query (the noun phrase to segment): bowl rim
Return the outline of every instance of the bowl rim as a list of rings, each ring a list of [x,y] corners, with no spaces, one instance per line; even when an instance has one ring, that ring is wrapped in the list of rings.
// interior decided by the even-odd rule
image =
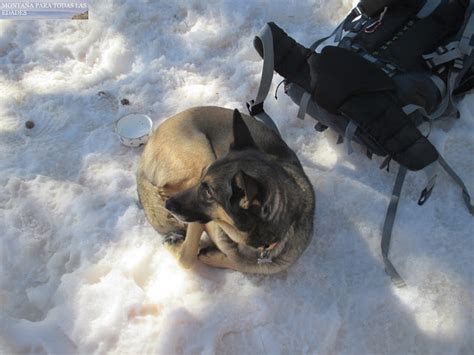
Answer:
[[[149,115],[139,112],[130,112],[119,117],[115,122],[115,133],[121,137],[128,140],[133,140],[140,139],[150,134],[153,127],[153,122]],[[132,115],[139,115],[144,116],[147,120],[149,124],[149,128],[148,132],[138,137],[128,137],[118,132],[118,123],[123,119]]]

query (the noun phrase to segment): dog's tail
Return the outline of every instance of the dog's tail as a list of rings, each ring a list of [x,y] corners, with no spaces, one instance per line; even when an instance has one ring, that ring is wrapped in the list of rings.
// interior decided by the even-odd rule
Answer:
[[[185,224],[179,221],[165,209],[165,203],[168,197],[165,195],[164,191],[150,182],[140,170],[137,175],[137,191],[140,202],[144,210],[146,217],[149,222],[157,232],[163,235],[168,235],[172,233],[185,234],[186,228]]]

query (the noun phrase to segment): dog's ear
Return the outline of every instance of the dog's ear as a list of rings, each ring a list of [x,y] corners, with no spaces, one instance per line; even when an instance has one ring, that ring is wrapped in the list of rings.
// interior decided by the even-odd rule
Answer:
[[[258,197],[260,187],[258,181],[246,174],[242,171],[239,171],[234,177],[234,182],[235,186],[243,192],[243,197],[242,195],[239,202],[239,206],[244,209],[248,209],[251,207],[261,207],[261,202]]]
[[[230,150],[241,150],[251,148],[256,148],[256,145],[250,133],[249,129],[243,119],[239,111],[236,108],[233,113],[233,129],[234,141],[231,145]]]

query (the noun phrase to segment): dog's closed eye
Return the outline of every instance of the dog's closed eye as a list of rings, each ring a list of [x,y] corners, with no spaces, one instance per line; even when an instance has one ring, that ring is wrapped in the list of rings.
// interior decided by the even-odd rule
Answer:
[[[211,188],[207,182],[202,182],[200,186],[200,191],[201,189],[204,198],[208,201],[214,200],[213,199],[213,195],[212,190]]]

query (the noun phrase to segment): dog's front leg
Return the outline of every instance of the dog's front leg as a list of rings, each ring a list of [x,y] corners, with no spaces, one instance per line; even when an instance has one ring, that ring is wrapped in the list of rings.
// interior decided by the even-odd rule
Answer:
[[[206,225],[212,224],[214,228],[207,228],[207,232],[216,245],[219,250],[211,250],[198,256],[199,260],[207,265],[220,268],[226,268],[245,273],[264,274],[272,274],[277,273],[287,268],[291,263],[292,258],[290,254],[295,252],[295,250],[288,251],[288,255],[280,255],[274,259],[269,263],[258,263],[258,252],[251,256],[241,253],[239,245],[236,241],[246,240],[248,235],[227,224],[217,222]]]
[[[205,226],[205,230],[215,246],[215,248],[211,248],[208,250],[210,248],[205,248],[199,252],[198,259],[206,265],[219,268],[225,268],[235,270],[237,270],[238,266],[232,259],[228,257],[225,253],[233,253],[231,243],[235,249],[238,245],[231,240],[216,222],[210,222]]]
[[[261,274],[272,274],[280,272],[284,270],[289,266],[288,262],[279,258],[268,264],[260,264],[255,260],[249,260],[240,256],[239,254],[233,252],[229,253],[230,257],[219,250],[211,250],[198,256],[198,260],[209,266],[220,268],[230,269],[244,273]]]
[[[184,239],[178,242],[170,242],[165,240],[165,246],[176,258],[180,264],[183,268],[188,269],[192,267],[197,260],[197,256],[199,248],[199,244],[202,234],[204,230],[204,225],[197,223],[190,223],[187,227],[186,235]]]
[[[238,271],[238,264],[237,264],[226,256],[226,255],[219,250],[216,249],[208,251],[204,254],[200,254],[198,257],[200,261],[207,265],[212,267],[230,269]]]

